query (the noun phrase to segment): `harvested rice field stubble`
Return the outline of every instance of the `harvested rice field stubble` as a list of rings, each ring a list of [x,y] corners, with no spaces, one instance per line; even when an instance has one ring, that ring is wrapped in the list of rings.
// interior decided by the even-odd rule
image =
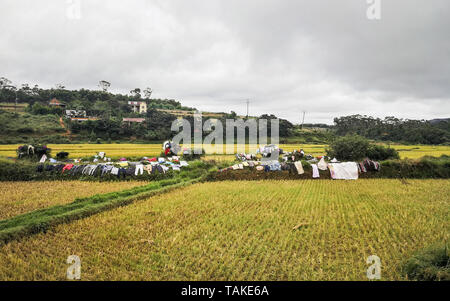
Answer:
[[[373,254],[382,258],[382,280],[406,279],[400,271],[401,264],[416,251],[435,242],[443,242],[449,238],[450,180],[392,180],[366,179],[355,181],[276,181],[207,183],[194,185],[54,228],[49,231],[0,247],[0,280],[64,280],[67,267],[66,260],[69,255],[78,255],[81,259],[82,280],[337,280],[366,280],[367,257]],[[297,230],[292,229],[301,224]]]
[[[75,198],[84,197],[127,189],[147,184],[144,182],[139,181],[127,182],[97,182],[75,181],[42,181],[38,182],[0,182],[0,219],[4,219],[31,211],[48,207],[55,205],[67,204],[75,200]]]

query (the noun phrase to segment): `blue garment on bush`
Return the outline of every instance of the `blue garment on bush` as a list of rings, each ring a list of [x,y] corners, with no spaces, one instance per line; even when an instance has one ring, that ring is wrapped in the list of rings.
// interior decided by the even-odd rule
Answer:
[[[278,162],[274,162],[276,163],[273,163],[269,165],[270,171],[281,171],[281,164]]]

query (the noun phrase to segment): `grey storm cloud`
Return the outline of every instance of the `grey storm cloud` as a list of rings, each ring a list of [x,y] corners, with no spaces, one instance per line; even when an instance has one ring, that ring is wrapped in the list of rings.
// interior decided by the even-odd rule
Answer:
[[[50,88],[59,82],[70,88],[95,88],[99,80],[110,80],[112,92],[126,93],[136,87],[153,87],[155,97],[177,99],[185,105],[196,107],[200,110],[245,113],[245,100],[250,99],[250,114],[255,115],[271,113],[298,123],[303,110],[307,112],[306,122],[332,123],[333,117],[359,113],[381,117],[394,115],[398,117],[424,119],[450,116],[450,41],[448,31],[450,27],[450,2],[446,0],[380,0],[381,8],[380,20],[369,20],[366,15],[369,5],[366,0],[337,1],[333,0],[189,0],[134,1],[98,0],[43,0],[39,1],[3,0],[0,4],[0,76],[4,76],[16,83],[28,83]]]

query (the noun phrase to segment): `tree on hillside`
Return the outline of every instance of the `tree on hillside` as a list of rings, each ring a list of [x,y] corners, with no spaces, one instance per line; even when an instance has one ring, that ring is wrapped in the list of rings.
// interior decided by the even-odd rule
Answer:
[[[130,91],[131,96],[136,98],[139,99],[141,98],[141,90],[140,88],[136,88]]]
[[[92,112],[95,116],[99,116],[103,118],[108,118],[110,115],[110,107],[108,103],[109,102],[97,100],[92,107]]]
[[[153,91],[152,90],[150,87],[148,87],[143,91],[144,93],[144,97],[149,99],[150,98]]]
[[[279,121],[279,137],[289,137],[292,133],[294,126],[292,123],[287,120],[279,118],[272,114],[268,115],[269,114],[264,114],[259,117],[259,119],[267,120],[267,125],[268,135],[271,135],[271,119],[278,119]]]
[[[85,107],[82,101],[80,100],[76,100],[72,102],[70,108],[76,110],[85,110]]]
[[[10,86],[12,83],[12,81],[11,81],[5,77],[0,77],[0,88],[2,88],[2,89],[6,86]]]
[[[101,80],[98,85],[102,90],[103,92],[107,92],[107,91],[111,85],[111,83],[107,81],[103,80]]]

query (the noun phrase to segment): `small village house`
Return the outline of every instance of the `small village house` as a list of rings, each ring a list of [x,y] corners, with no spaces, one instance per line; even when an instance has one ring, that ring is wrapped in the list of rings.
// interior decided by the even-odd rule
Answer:
[[[51,106],[63,108],[67,105],[63,103],[58,100],[59,99],[54,98],[50,100],[49,105]]]
[[[136,113],[142,114],[146,114],[147,112],[147,104],[146,102],[134,101],[128,101],[128,105],[132,107],[132,111]]]
[[[129,124],[128,125],[128,126],[132,124],[130,123],[143,123],[145,122],[145,118],[123,118],[123,123]]]
[[[66,117],[70,118],[73,117],[78,117],[85,118],[87,115],[85,110],[65,110],[65,113]]]
[[[97,117],[70,117],[71,121],[75,121],[82,122],[90,120],[91,121],[96,121],[100,119]]]

